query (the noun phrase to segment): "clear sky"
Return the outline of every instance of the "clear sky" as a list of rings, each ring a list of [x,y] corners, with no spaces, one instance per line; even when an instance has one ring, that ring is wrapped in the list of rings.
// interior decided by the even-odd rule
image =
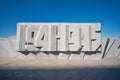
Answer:
[[[0,0],[0,37],[16,36],[16,24],[19,22],[72,22],[89,23],[94,23],[98,22],[102,24],[102,35],[115,38],[120,37],[120,0]]]

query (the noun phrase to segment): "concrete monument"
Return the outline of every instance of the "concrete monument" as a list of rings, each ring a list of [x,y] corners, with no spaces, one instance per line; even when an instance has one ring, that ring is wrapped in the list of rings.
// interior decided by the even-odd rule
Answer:
[[[101,37],[101,24],[99,23],[18,23],[17,26],[17,37],[11,37],[4,39],[0,39],[1,55],[1,56],[4,55],[10,55],[10,56],[24,59],[28,58],[29,59],[50,58],[54,58],[59,59],[59,58],[70,59],[101,59],[105,57],[109,57],[112,56],[116,57],[120,57],[120,39],[111,39],[107,37]],[[6,45],[3,45],[4,44]],[[8,47],[5,47],[6,46]]]

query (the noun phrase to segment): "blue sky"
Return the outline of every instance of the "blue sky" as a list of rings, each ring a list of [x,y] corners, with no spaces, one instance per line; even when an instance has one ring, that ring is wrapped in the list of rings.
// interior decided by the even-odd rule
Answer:
[[[19,22],[72,22],[89,23],[94,23],[98,22],[102,24],[102,35],[115,38],[120,37],[120,0],[0,0],[0,37],[16,36],[16,24]]]

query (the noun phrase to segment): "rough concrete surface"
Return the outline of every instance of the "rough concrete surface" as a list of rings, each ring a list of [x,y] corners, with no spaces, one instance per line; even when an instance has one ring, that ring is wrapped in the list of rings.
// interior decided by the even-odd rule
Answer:
[[[29,60],[24,60],[13,58],[9,58],[5,57],[7,58],[0,58],[0,80],[120,80],[120,59],[118,58],[112,58],[114,57],[109,58],[105,58],[101,60],[74,60],[56,59],[47,59]]]
[[[63,59],[61,58],[66,59],[89,59],[87,60],[94,59],[101,59],[101,57],[103,58],[108,57],[112,57],[112,56],[116,57],[120,57],[120,39],[118,38],[119,39],[114,39],[106,37],[102,37],[102,51],[101,53],[91,54],[86,54],[81,52],[81,53],[76,54],[66,53],[68,54],[53,52],[46,52],[48,53],[42,52],[20,52],[16,51],[16,37],[14,36],[7,38],[0,38],[0,57],[15,57],[21,59],[37,59],[46,58],[50,59],[48,58],[52,59],[50,58],[54,59],[52,58],[59,59]]]

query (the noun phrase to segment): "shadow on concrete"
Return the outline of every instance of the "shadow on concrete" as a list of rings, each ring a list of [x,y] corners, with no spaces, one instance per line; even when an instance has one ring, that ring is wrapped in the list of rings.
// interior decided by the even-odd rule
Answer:
[[[120,80],[120,68],[51,68],[49,69],[42,68],[38,69],[1,69],[0,72],[0,80]]]
[[[81,54],[81,52],[84,52],[86,54],[90,54],[91,55],[92,54],[101,53],[101,51],[18,51],[21,53],[25,55],[29,55],[31,53],[35,55],[42,53],[41,52],[47,55],[51,54],[58,55],[61,53],[70,55],[71,53],[74,54]]]
[[[106,55],[106,51],[110,41],[110,39],[107,39],[105,46],[102,57],[103,59]]]

